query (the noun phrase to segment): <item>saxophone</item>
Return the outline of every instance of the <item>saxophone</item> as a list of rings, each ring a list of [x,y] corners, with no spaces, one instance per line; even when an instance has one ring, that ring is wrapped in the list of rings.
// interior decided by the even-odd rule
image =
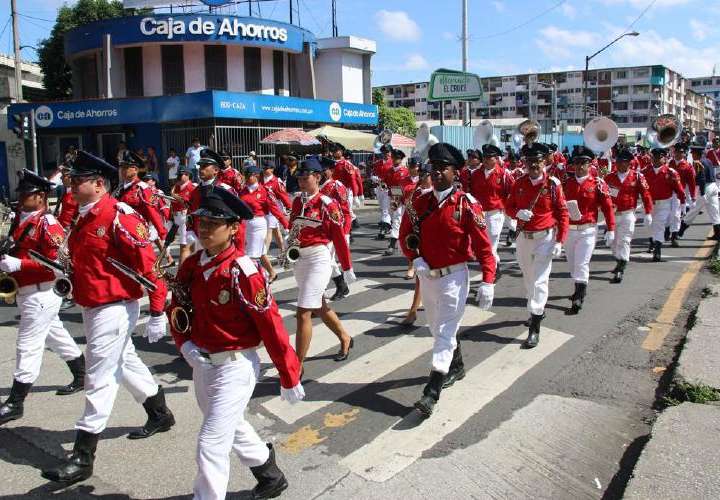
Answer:
[[[414,198],[417,191],[416,189],[410,196],[405,205],[405,209],[412,227],[412,231],[405,237],[405,243],[407,248],[412,251],[418,251],[420,244],[420,234],[419,219],[413,204]]]
[[[307,193],[301,192],[301,198],[302,206],[300,214],[293,222],[287,238],[288,244],[286,249],[279,260],[281,267],[285,269],[289,269],[291,264],[297,261],[300,255],[300,246],[299,235],[301,231],[306,224],[306,219],[304,216],[306,205],[309,197]]]

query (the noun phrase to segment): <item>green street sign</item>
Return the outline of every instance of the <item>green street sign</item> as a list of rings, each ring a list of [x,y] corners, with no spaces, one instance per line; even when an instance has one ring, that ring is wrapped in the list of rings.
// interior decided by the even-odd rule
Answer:
[[[473,101],[483,98],[483,91],[481,81],[479,76],[475,74],[446,69],[440,69],[433,72],[430,80],[428,101],[439,101],[450,100]]]

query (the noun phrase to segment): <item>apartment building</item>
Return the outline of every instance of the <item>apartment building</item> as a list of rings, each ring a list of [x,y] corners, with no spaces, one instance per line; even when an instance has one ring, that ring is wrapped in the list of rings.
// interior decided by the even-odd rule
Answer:
[[[646,127],[652,118],[660,113],[673,113],[694,130],[714,130],[716,121],[714,104],[699,96],[700,91],[690,91],[690,82],[680,74],[663,65],[594,69],[588,72],[587,117],[601,115],[611,117],[623,129],[638,129]],[[551,128],[553,121],[571,126],[582,126],[584,108],[583,90],[584,84],[583,71],[557,72],[481,78],[485,96],[481,101],[471,103],[471,115],[473,119],[532,118],[539,121],[547,131]],[[382,86],[387,104],[392,107],[402,106],[413,110],[419,122],[437,122],[440,118],[440,103],[427,103],[428,82],[416,82],[408,84]],[[462,102],[446,101],[443,120],[453,121],[460,119]],[[706,116],[709,106],[713,109],[713,117]]]
[[[697,93],[703,94],[714,100],[713,109],[713,118],[715,126],[714,129],[717,130],[720,126],[720,106],[717,104],[720,103],[720,76],[708,76],[693,78],[690,79],[690,88]]]

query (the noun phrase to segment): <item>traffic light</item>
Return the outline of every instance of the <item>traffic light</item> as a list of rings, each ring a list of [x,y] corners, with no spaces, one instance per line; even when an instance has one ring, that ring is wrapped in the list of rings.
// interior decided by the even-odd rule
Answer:
[[[25,140],[29,139],[31,134],[30,129],[30,113],[17,113],[12,115],[14,123],[12,130],[15,135],[20,139]]]

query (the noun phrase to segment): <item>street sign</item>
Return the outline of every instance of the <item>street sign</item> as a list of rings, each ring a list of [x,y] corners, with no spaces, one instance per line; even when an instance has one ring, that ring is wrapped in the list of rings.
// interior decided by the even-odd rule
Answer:
[[[467,101],[475,101],[483,98],[483,91],[480,77],[475,74],[446,69],[439,69],[432,73],[429,87],[430,91],[427,100],[432,101],[456,100]]]

